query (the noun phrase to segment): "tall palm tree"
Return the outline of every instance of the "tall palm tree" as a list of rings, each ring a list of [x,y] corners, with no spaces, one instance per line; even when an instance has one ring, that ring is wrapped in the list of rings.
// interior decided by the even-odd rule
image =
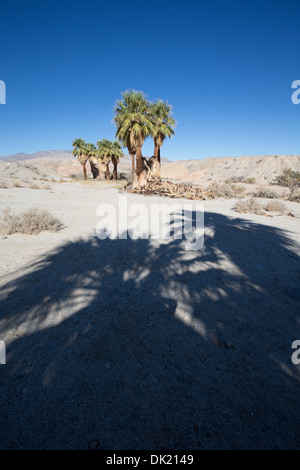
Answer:
[[[172,110],[172,106],[162,100],[158,100],[157,102],[151,104],[151,116],[153,121],[154,127],[151,135],[154,141],[154,154],[155,176],[160,177],[160,147],[163,146],[163,143],[166,137],[171,138],[175,133],[174,129],[176,125],[176,121],[171,115]]]
[[[99,171],[97,166],[98,160],[97,150],[95,145],[92,143],[87,143],[85,146],[89,162],[91,167],[91,171],[94,179],[96,179],[99,175]]]
[[[109,164],[112,158],[113,148],[113,143],[108,139],[104,138],[104,139],[97,141],[98,149],[98,154],[100,158],[105,165],[106,169],[105,171],[105,175],[106,179],[110,180],[111,174],[110,176]]]
[[[72,146],[74,147],[72,152],[74,156],[76,156],[83,167],[83,171],[84,181],[85,179],[86,181],[87,177],[86,163],[88,159],[88,154],[85,140],[81,139],[82,138],[77,138],[72,142]]]
[[[116,180],[117,180],[117,166],[121,157],[123,157],[123,153],[121,144],[117,141],[114,141],[112,144],[112,162],[114,167],[113,174],[113,179]]]
[[[136,180],[138,185],[142,183],[143,163],[142,150],[142,146],[146,137],[153,131],[153,125],[151,121],[150,110],[150,104],[142,92],[133,90],[128,90],[122,93],[122,100],[118,100],[115,106],[115,114],[114,121],[117,127],[116,136],[123,145],[127,148],[132,159],[132,163],[133,181]],[[136,153],[136,162],[135,175],[134,172],[134,156]]]

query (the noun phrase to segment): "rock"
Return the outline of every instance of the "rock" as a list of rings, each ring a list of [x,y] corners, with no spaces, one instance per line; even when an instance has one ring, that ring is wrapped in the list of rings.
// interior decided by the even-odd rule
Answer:
[[[196,185],[188,184],[181,184],[173,183],[170,181],[152,180],[154,181],[148,181],[146,186],[142,189],[133,189],[131,187],[129,192],[138,193],[146,195],[154,195],[165,196],[173,198],[184,198],[194,200],[200,200],[213,199],[215,194],[210,190],[205,190]]]

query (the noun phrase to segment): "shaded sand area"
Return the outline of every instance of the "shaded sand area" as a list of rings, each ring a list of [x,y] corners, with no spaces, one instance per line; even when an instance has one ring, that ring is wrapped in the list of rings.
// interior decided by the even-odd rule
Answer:
[[[300,366],[291,363],[292,342],[300,339],[299,256],[300,204],[286,203],[295,216],[270,217],[235,213],[232,209],[236,201],[232,199],[205,201],[205,244],[200,251],[185,251],[179,239],[161,243],[152,240],[99,240],[95,235],[97,205],[105,201],[118,205],[119,189],[109,184],[51,183],[51,189],[32,190],[27,188],[0,189],[1,208],[11,207],[17,213],[34,205],[47,209],[65,224],[63,231],[29,236],[16,234],[0,239],[0,338],[7,344],[7,364],[0,366],[1,407],[0,447],[4,449],[87,449],[89,445],[103,449],[252,449],[300,448]],[[128,202],[142,202],[148,205],[168,199],[128,194]]]

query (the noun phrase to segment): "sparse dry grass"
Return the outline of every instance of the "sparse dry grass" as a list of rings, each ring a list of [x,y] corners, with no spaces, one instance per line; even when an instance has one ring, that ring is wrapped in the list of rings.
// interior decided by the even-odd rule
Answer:
[[[207,189],[212,192],[215,197],[236,197],[237,195],[241,195],[244,191],[244,187],[233,184],[226,184],[228,183],[221,184],[215,183],[211,183]]]
[[[232,177],[226,180],[225,181],[226,184],[232,185],[234,183],[239,183],[244,182],[244,176],[232,176]]]
[[[257,193],[253,194],[253,196],[263,198],[269,198],[271,199],[278,198],[278,196],[275,192],[268,189],[259,189]]]
[[[234,184],[233,185],[232,183],[231,188],[235,195],[240,195],[244,193],[245,192],[245,188],[242,186]]]
[[[252,213],[258,215],[263,215],[264,211],[262,206],[259,202],[252,198],[251,199],[238,201],[235,207],[234,208],[235,211],[242,213]]]
[[[286,208],[286,206],[282,203],[278,201],[271,201],[273,202],[269,202],[265,207],[265,210],[269,212],[278,212],[282,213],[285,212]]]
[[[299,191],[295,191],[294,193],[290,195],[289,200],[291,201],[300,203],[300,189]]]
[[[20,188],[24,187],[21,183],[20,181],[16,181],[13,183],[13,187]]]
[[[37,234],[43,231],[48,231],[57,232],[62,228],[62,224],[60,220],[53,216],[48,211],[33,207],[33,208],[27,210],[19,216],[7,209],[3,211],[0,226],[0,232],[7,235],[16,233],[29,234]]]
[[[256,178],[250,177],[246,178],[245,178],[243,182],[247,184],[255,184],[256,182]]]
[[[29,187],[31,189],[36,189],[34,190],[42,189],[35,183],[31,183]]]

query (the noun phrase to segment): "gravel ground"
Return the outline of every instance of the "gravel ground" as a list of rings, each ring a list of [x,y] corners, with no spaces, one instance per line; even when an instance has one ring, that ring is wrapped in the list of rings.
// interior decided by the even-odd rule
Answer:
[[[213,200],[205,203],[205,245],[200,251],[185,251],[178,240],[161,243],[149,240],[99,240],[95,235],[97,205],[102,202],[118,203],[119,192],[109,185],[53,184],[51,191],[19,188],[0,189],[1,208],[10,207],[17,212],[35,205],[47,209],[68,227],[57,233],[45,232],[35,236],[12,235],[0,240],[0,339],[7,342],[7,363],[0,366],[1,407],[0,449],[86,449],[97,442],[100,449],[300,449],[300,366],[291,363],[292,341],[300,340],[299,255],[300,204],[288,203],[289,209],[296,217],[272,217],[238,214],[233,211],[235,200]],[[129,202],[142,202],[148,206],[154,202],[166,202],[165,198],[128,195]]]

